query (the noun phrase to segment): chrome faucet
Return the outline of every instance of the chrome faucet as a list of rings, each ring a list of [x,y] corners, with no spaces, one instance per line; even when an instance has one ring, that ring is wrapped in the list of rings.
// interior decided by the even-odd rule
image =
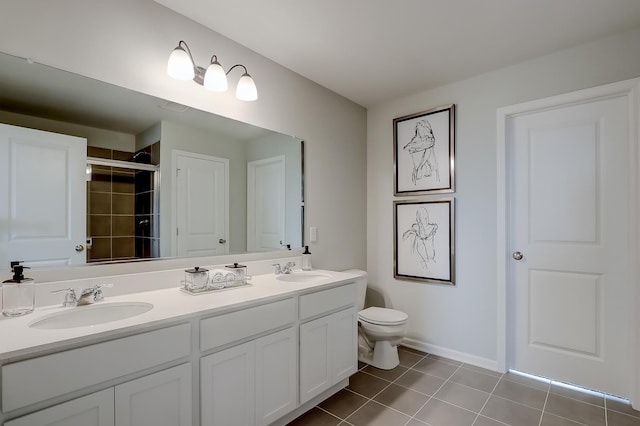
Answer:
[[[77,306],[87,305],[104,300],[104,296],[101,290],[106,287],[112,287],[114,284],[98,284],[90,288],[83,289],[80,294],[80,297],[77,301]]]
[[[273,264],[274,268],[274,272],[276,275],[283,274],[289,274],[292,272],[292,268],[296,265],[295,264],[294,262],[288,262],[288,263],[283,266],[282,266],[278,263]]]
[[[58,293],[65,292],[65,297],[62,306],[65,307],[73,307],[77,305],[77,297],[74,288],[66,288],[68,289],[63,289],[52,291],[53,294]]]

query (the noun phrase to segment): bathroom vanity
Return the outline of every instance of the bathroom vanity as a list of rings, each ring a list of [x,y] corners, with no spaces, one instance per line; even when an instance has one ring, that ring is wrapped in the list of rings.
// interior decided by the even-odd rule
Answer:
[[[34,313],[23,317],[0,320],[1,422],[4,426],[34,426],[60,424],[67,426],[147,425],[152,426],[218,425],[222,426],[284,424],[347,385],[349,376],[357,370],[357,348],[356,275],[330,271],[295,272],[285,275],[254,275],[250,285],[197,296],[186,294],[176,287],[112,296],[105,290],[105,301],[88,307],[63,308],[59,305],[36,308]],[[74,321],[86,321],[94,314],[89,310],[80,320],[66,313],[72,310],[106,308],[99,316],[112,311],[110,306],[153,306],[127,318],[80,326]]]

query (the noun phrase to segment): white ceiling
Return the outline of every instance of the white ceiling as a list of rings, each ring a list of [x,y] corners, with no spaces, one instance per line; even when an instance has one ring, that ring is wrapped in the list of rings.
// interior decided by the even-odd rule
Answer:
[[[235,2],[227,0],[155,0],[161,4],[346,97],[366,107],[472,76],[603,37],[621,31],[640,26],[640,0],[315,0],[244,0]]]

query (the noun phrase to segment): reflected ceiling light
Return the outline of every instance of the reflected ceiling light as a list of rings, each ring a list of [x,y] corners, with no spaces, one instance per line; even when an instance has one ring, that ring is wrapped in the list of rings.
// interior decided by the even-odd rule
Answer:
[[[253,101],[258,98],[256,85],[244,65],[240,64],[233,65],[226,73],[218,60],[216,54],[211,57],[210,63],[206,69],[195,64],[189,48],[185,42],[181,40],[178,45],[170,55],[167,68],[168,75],[177,80],[193,80],[207,89],[212,91],[223,92],[228,89],[227,76],[235,67],[243,67],[244,73],[241,77],[236,88],[236,97],[241,100],[246,101]]]

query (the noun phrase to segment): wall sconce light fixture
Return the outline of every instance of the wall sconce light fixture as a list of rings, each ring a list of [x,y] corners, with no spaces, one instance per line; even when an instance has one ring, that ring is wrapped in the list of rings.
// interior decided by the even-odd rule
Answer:
[[[233,65],[226,73],[218,61],[216,54],[211,57],[210,63],[206,69],[195,64],[193,57],[187,44],[182,39],[170,55],[167,69],[168,75],[177,80],[192,80],[209,90],[220,92],[226,91],[228,87],[227,76],[234,68],[239,67],[244,68],[244,73],[238,82],[236,89],[236,97],[241,100],[248,101],[253,101],[258,98],[256,85],[244,65],[240,64]]]

